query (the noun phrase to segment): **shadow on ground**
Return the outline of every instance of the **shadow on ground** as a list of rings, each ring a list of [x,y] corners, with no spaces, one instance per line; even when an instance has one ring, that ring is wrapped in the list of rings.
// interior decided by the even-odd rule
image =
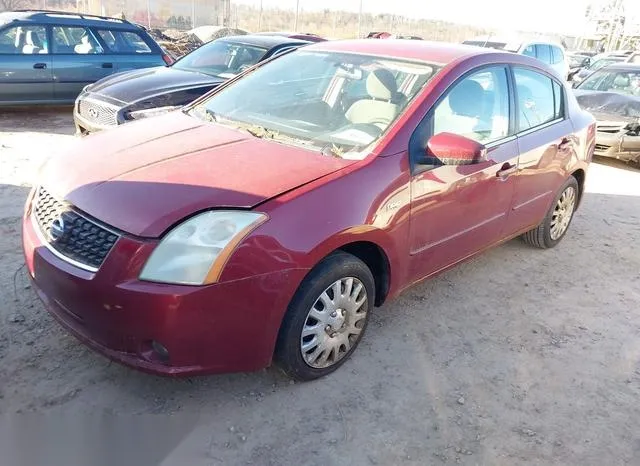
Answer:
[[[73,135],[75,131],[73,121],[73,106],[62,106],[60,107],[4,107],[0,108],[0,127],[3,132],[41,132],[45,131],[50,134]]]

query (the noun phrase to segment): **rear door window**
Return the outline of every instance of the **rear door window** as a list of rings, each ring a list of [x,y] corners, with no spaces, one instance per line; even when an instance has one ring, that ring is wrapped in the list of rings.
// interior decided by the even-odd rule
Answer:
[[[514,71],[515,82],[517,94],[518,112],[518,131],[525,131],[545,124],[563,117],[563,106],[564,96],[562,87],[557,83],[546,75],[527,69],[516,67]]]
[[[548,64],[552,63],[551,53],[549,45],[545,44],[538,44],[534,47],[536,47],[536,55],[538,59]]]
[[[52,30],[53,44],[52,50],[54,54],[100,54],[104,53],[104,49],[90,30],[82,27],[70,26],[53,26]]]
[[[0,54],[45,54],[49,53],[49,49],[47,41],[46,26],[17,26],[3,30],[0,34]]]
[[[138,33],[130,31],[104,30],[97,30],[98,33],[107,46],[110,52],[117,53],[152,53],[151,49]]]

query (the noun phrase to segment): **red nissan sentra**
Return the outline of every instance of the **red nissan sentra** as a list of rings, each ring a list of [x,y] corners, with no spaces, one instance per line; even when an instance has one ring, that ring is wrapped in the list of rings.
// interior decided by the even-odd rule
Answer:
[[[593,117],[582,111],[560,78],[543,63],[524,56],[442,43],[367,40],[326,42],[310,46],[255,68],[181,110],[86,138],[69,155],[51,160],[29,197],[23,223],[23,244],[28,270],[43,301],[58,321],[85,343],[116,361],[157,374],[184,375],[257,370],[275,361],[295,379],[313,379],[332,372],[344,362],[361,340],[373,309],[406,288],[519,234],[534,247],[552,248],[564,237],[583,193],[586,172],[593,153],[595,130]]]

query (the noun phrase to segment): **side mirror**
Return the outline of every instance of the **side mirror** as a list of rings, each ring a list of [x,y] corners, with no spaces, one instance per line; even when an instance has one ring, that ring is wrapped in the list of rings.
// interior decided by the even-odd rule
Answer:
[[[432,136],[427,143],[426,152],[424,157],[422,163],[432,165],[468,165],[475,164],[487,161],[487,149],[483,144],[463,136],[451,133],[444,132]]]

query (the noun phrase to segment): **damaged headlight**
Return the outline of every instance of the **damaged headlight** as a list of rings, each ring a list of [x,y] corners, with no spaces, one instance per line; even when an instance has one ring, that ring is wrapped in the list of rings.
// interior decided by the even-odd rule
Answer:
[[[177,105],[179,106],[166,106],[154,108],[140,110],[134,111],[129,112],[125,115],[127,119],[131,119],[136,120],[140,119],[153,117],[161,115],[173,111],[180,109],[183,106]]]
[[[625,127],[626,133],[627,135],[634,136],[640,136],[640,121],[632,123],[630,123]]]
[[[230,210],[209,211],[196,215],[173,228],[160,242],[147,261],[140,275],[140,280],[162,283],[192,285],[203,285],[217,282],[227,261],[241,241],[251,232],[268,219],[265,214],[250,211]]]

